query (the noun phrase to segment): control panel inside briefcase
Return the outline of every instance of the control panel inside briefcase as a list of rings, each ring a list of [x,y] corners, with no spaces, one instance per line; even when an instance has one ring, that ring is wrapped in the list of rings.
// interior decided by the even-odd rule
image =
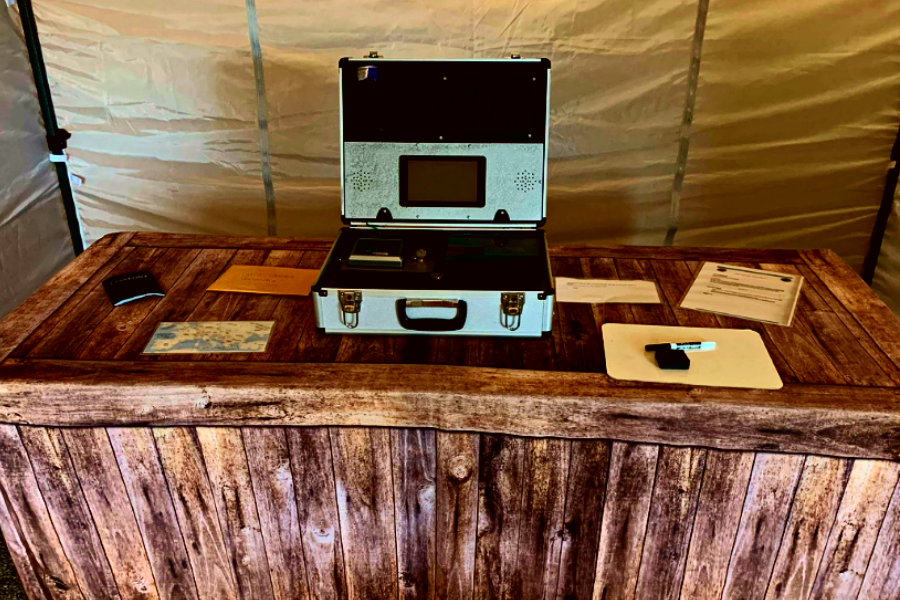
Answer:
[[[345,223],[314,288],[317,325],[327,332],[470,335],[538,336],[551,328],[553,288],[544,233],[539,228],[545,221],[549,85],[549,60],[389,60],[372,56],[360,60],[344,59],[340,62],[342,218]]]

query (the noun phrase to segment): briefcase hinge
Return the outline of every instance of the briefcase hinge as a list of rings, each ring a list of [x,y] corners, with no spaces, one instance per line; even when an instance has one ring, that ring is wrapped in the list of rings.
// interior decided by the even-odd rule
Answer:
[[[519,327],[521,323],[521,316],[525,300],[525,294],[520,292],[515,293],[501,293],[501,323],[503,327],[511,331],[516,331]]]
[[[361,309],[362,295],[361,291],[354,291],[338,291],[338,297],[341,321],[347,328],[352,329],[357,327],[359,320],[359,313]]]

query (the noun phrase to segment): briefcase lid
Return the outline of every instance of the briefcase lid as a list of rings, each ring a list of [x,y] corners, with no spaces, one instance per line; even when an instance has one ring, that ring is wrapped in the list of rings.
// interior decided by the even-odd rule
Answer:
[[[550,60],[542,59],[391,60],[382,58],[346,59],[340,60],[342,216],[346,224],[411,227],[536,227],[545,222]]]

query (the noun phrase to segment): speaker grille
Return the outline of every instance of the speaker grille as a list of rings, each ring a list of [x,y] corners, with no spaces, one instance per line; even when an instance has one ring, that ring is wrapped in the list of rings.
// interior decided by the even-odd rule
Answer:
[[[375,181],[370,171],[358,171],[347,178],[354,190],[361,191],[366,191],[371,189],[374,187]]]
[[[539,183],[539,178],[532,173],[523,171],[517,174],[514,181],[517,190],[524,193],[533,191]]]

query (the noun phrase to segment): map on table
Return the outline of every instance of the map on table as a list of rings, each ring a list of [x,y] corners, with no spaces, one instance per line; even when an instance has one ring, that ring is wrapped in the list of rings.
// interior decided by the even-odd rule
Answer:
[[[207,353],[265,352],[274,323],[273,321],[224,321],[222,322],[188,322],[176,323],[166,322],[160,323],[143,353],[150,354]]]

